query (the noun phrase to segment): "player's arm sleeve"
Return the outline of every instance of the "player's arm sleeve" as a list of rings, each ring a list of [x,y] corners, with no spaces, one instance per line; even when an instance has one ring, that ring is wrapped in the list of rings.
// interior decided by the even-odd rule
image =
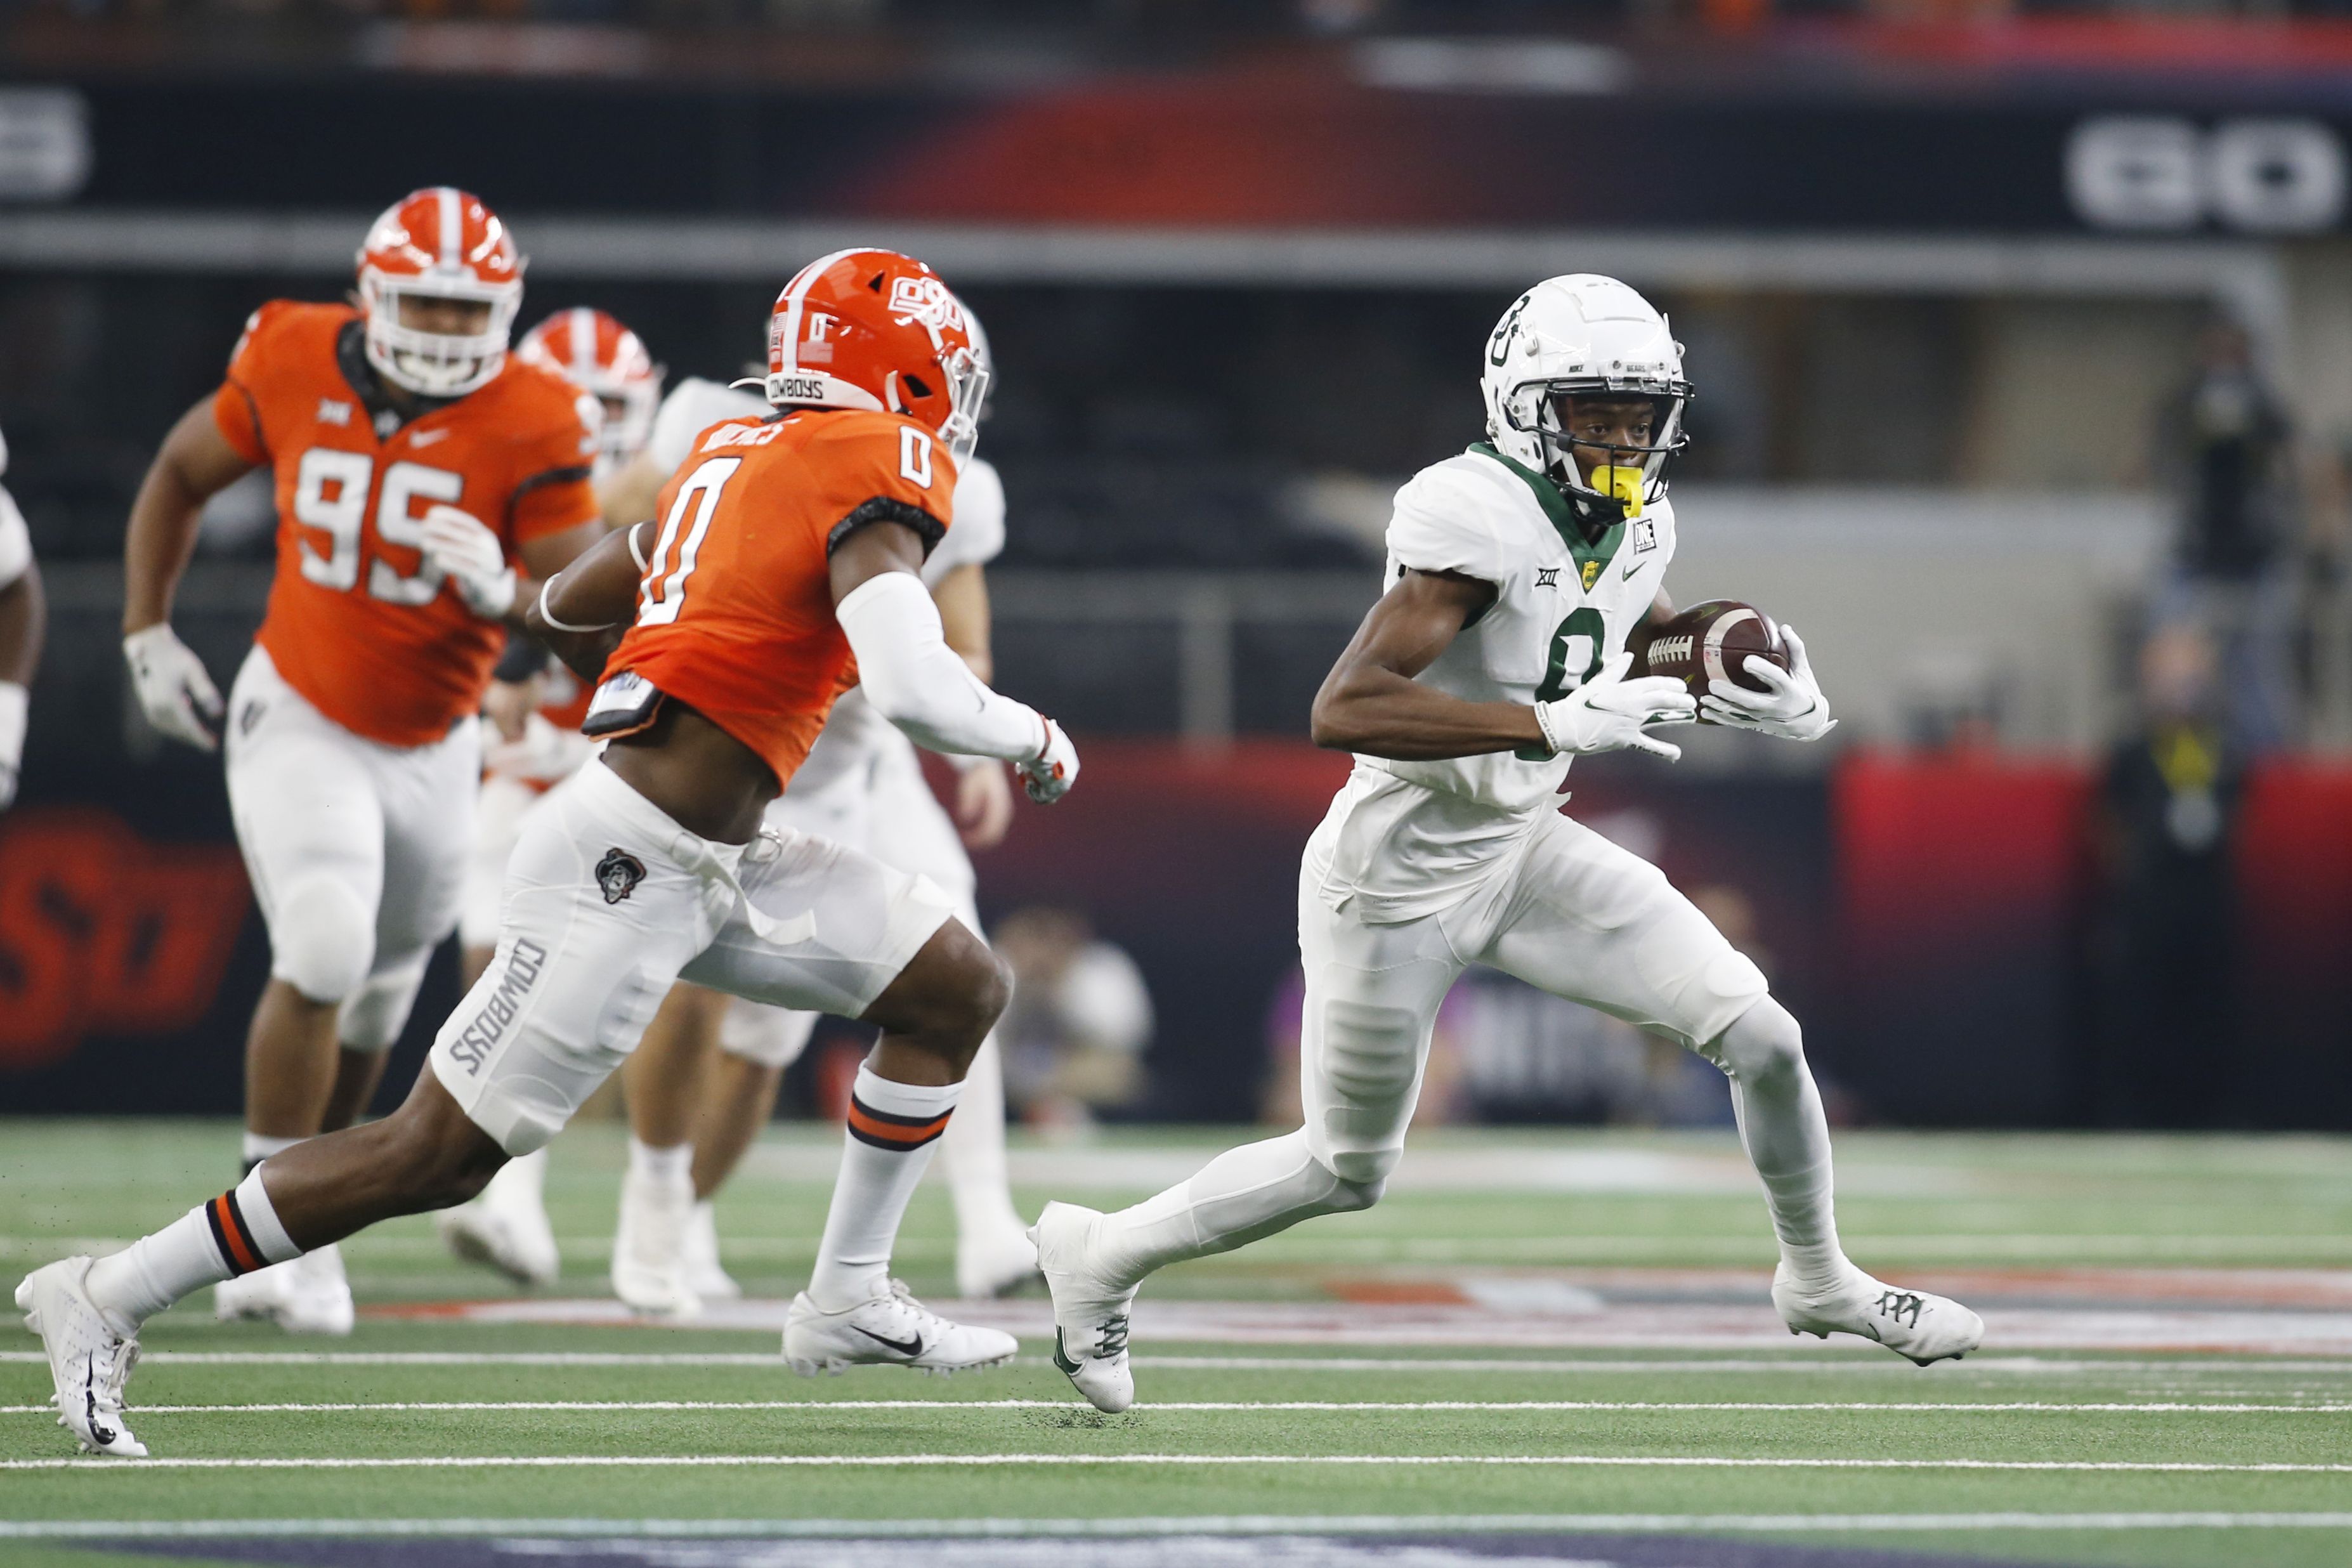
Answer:
[[[855,654],[862,687],[875,708],[919,745],[936,752],[1025,761],[1042,754],[1049,739],[1045,721],[1034,709],[998,694],[979,679],[946,643],[935,604],[914,574],[903,571],[887,571],[868,579],[842,598],[835,613]]]
[[[1442,468],[1423,471],[1398,491],[1386,541],[1390,553],[1403,569],[1456,574],[1499,584],[1508,581],[1513,572],[1486,514],[1493,502],[1476,479]]]

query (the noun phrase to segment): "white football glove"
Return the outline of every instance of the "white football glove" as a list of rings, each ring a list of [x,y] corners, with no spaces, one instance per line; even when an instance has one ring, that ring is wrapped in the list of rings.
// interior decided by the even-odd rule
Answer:
[[[1769,686],[1770,691],[1753,691],[1727,680],[1711,680],[1701,706],[1711,722],[1802,742],[1817,741],[1836,724],[1811,668],[1803,644],[1791,626],[1783,625],[1780,629],[1790,651],[1791,668],[1785,672],[1766,659],[1751,655],[1745,661],[1746,673]]]
[[[15,799],[19,781],[21,756],[28,718],[29,692],[23,684],[0,679],[0,811],[5,811]]]
[[[1534,705],[1538,726],[1554,754],[1583,754],[1631,748],[1672,760],[1680,758],[1680,748],[1643,733],[1644,725],[1695,722],[1697,706],[1680,680],[1661,675],[1625,679],[1632,655],[1622,651],[1607,661],[1593,678],[1559,700]]]
[[[122,647],[142,710],[151,725],[163,733],[209,752],[219,747],[218,728],[224,710],[223,700],[200,658],[177,637],[167,622],[159,622],[126,636]]]
[[[1040,804],[1051,804],[1065,796],[1074,784],[1079,771],[1078,755],[1065,731],[1050,719],[1041,719],[1046,730],[1046,741],[1038,756],[1016,764],[1028,797]]]
[[[517,595],[517,576],[497,535],[473,515],[448,505],[435,505],[422,518],[424,561],[446,579],[470,611],[485,620],[502,620],[511,609]]]
[[[584,735],[561,728],[537,711],[527,716],[521,738],[508,742],[491,722],[484,721],[482,763],[485,773],[518,780],[551,784],[569,777],[594,753],[595,743]]]

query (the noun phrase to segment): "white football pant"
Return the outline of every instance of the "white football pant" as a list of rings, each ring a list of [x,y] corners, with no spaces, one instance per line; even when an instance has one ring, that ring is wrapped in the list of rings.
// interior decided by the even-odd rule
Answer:
[[[229,696],[225,740],[226,781],[236,836],[271,938],[272,973],[316,1003],[341,1005],[340,1038],[352,1050],[382,1051],[394,1044],[408,1016],[433,949],[455,928],[471,840],[479,768],[478,731],[471,719],[458,722],[442,741],[409,749],[361,738],[327,718],[286,683],[265,650],[256,645],[246,659]]]
[[[934,886],[840,845],[804,835],[768,831],[748,847],[715,843],[687,831],[597,762],[558,786],[528,816],[508,870],[502,928],[490,966],[439,1032],[428,1060],[467,1114],[512,1156],[542,1147],[631,1052],[671,985],[680,979],[773,1005],[855,1016],[863,1013],[952,914],[951,901]]]

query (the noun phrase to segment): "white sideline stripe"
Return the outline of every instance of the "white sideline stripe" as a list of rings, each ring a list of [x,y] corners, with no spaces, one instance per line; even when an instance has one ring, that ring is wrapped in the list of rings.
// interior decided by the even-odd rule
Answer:
[[[2352,1512],[2174,1512],[2042,1513],[2020,1511],[1959,1514],[1797,1514],[1271,1515],[1092,1518],[640,1520],[595,1518],[519,1519],[214,1519],[182,1521],[0,1521],[0,1539],[253,1539],[287,1537],[877,1538],[1129,1537],[1172,1535],[1370,1534],[1404,1532],[1663,1531],[1890,1531],[2280,1529],[2352,1530]]]
[[[1167,1370],[1645,1374],[1664,1373],[1879,1373],[1916,1379],[1920,1370],[1858,1345],[1851,1354],[1816,1359],[1695,1358],[1670,1360],[1134,1355],[1136,1367]],[[142,1352],[141,1365],[304,1366],[747,1367],[785,1371],[779,1352]],[[2315,1360],[2189,1352],[2178,1360],[2051,1358],[2030,1355],[1976,1354],[1961,1366],[1938,1366],[1931,1375],[1947,1378],[1991,1374],[2177,1373],[2212,1371],[2244,1373],[2352,1376],[2352,1358]],[[39,1351],[0,1351],[0,1364],[46,1364],[46,1353]],[[1019,1364],[1050,1365],[1050,1357],[1017,1357]]]
[[[1826,1412],[2104,1414],[2352,1414],[2352,1403],[2300,1404],[2194,1402],[1934,1401],[1755,1402],[1547,1401],[1152,1401],[1143,1407],[1145,1412],[1294,1413],[1401,1412],[1510,1412],[1794,1413]],[[915,1411],[1087,1410],[1079,1401],[1010,1398],[994,1400],[919,1399],[849,1400],[443,1401],[141,1405],[131,1409],[133,1415],[172,1415],[541,1412],[596,1412]],[[55,1405],[0,1405],[0,1415],[54,1415]]]
[[[1696,1456],[1210,1455],[1135,1453],[1108,1455],[1042,1454],[534,1456],[422,1456],[350,1458],[168,1458],[110,1463],[83,1457],[0,1460],[0,1470],[68,1470],[86,1476],[148,1473],[166,1469],[408,1469],[711,1468],[868,1468],[1126,1466],[1429,1467],[1916,1470],[2202,1474],[2352,1474],[2352,1463],[2217,1463],[2185,1461],[2044,1461],[1935,1458],[1777,1458]]]

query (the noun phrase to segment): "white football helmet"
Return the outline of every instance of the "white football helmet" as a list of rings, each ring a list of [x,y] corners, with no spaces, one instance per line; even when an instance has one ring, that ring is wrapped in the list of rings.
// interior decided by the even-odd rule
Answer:
[[[1664,494],[1665,460],[1687,442],[1681,417],[1693,391],[1682,374],[1681,351],[1664,317],[1637,292],[1619,280],[1593,274],[1570,274],[1546,279],[1526,291],[1502,317],[1487,343],[1481,378],[1491,440],[1503,456],[1557,482],[1586,532],[1593,538]],[[1649,445],[1609,447],[1610,463],[1598,468],[1599,487],[1571,455],[1563,419],[1571,397],[1649,398],[1654,409]]]

